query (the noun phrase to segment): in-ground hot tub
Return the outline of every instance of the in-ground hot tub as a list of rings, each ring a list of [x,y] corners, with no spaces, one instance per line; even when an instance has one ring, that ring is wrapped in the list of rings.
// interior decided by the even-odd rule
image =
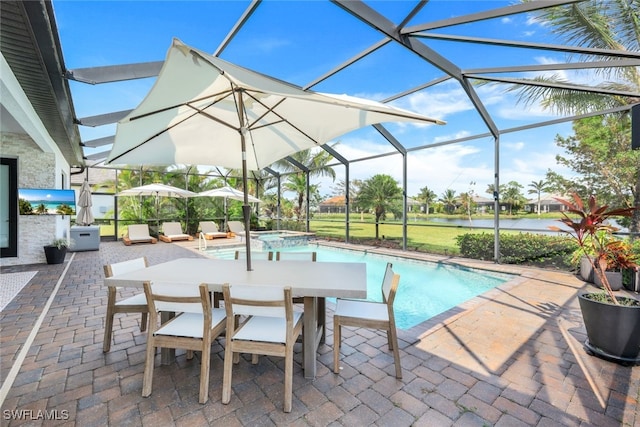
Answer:
[[[262,250],[271,250],[295,246],[308,245],[309,239],[315,237],[314,233],[299,232],[295,231],[280,230],[278,231],[251,232],[251,238],[262,243]]]

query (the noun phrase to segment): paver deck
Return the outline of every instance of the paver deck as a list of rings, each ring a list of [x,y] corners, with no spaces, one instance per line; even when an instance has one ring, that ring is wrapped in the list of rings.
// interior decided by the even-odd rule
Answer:
[[[2,425],[68,425],[91,426],[240,425],[451,426],[639,426],[640,366],[624,366],[587,355],[582,346],[585,336],[577,300],[578,291],[589,287],[571,274],[464,260],[410,255],[479,268],[495,269],[518,274],[518,278],[409,330],[399,331],[404,379],[397,381],[384,334],[361,329],[344,331],[340,375],[332,374],[332,326],[329,312],[327,343],[319,347],[317,379],[305,380],[301,370],[301,347],[296,346],[292,413],[282,413],[283,365],[281,359],[262,356],[257,366],[245,359],[235,368],[231,404],[221,405],[224,338],[212,345],[209,403],[198,404],[199,357],[189,360],[179,351],[175,363],[155,369],[152,395],[148,399],[141,396],[146,334],[139,331],[140,315],[116,315],[111,352],[101,352],[106,299],[101,265],[145,255],[151,265],[180,257],[198,257],[197,243],[161,243],[126,247],[120,242],[102,242],[99,251],[69,253],[64,265],[36,265],[2,268],[1,273],[34,271],[38,273],[0,314],[0,378],[3,383]]]

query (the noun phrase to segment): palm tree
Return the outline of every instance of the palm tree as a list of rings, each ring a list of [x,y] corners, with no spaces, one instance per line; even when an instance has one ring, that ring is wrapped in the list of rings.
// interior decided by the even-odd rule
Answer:
[[[525,198],[520,191],[523,187],[522,185],[515,181],[510,181],[507,185],[505,193],[504,201],[509,204],[509,215],[511,215],[514,208],[517,210],[523,202]]]
[[[577,45],[590,48],[601,48],[633,52],[640,52],[640,9],[637,1],[621,0],[579,2],[534,12],[550,31],[554,33],[568,45]],[[509,89],[518,93],[519,101],[529,105],[539,102],[543,107],[563,115],[580,114],[623,106],[633,105],[640,102],[638,97],[608,95],[570,90],[552,85],[567,82],[558,75],[536,78],[532,85],[517,85]],[[605,80],[596,87],[622,92],[633,93],[640,93],[640,67],[601,67],[596,72]],[[629,184],[633,198],[632,205],[636,208],[631,222],[630,231],[636,234],[640,229],[640,179],[636,179]],[[595,61],[618,60],[618,57],[608,57],[582,53],[579,57],[585,61]],[[635,168],[635,177],[640,176],[640,163],[636,162],[631,167]],[[535,84],[549,84],[549,86],[539,86]]]
[[[316,177],[327,176],[335,180],[336,174],[335,170],[327,164],[334,158],[327,151],[320,149],[309,149],[292,154],[289,157],[309,169],[309,178]],[[292,191],[296,193],[298,218],[301,219],[302,208],[306,199],[306,174],[302,172],[292,163],[285,159],[275,162],[277,168],[285,172],[296,172],[287,176],[288,185],[285,185],[288,191]],[[318,186],[310,186],[317,191]]]
[[[400,202],[402,195],[402,189],[398,186],[398,182],[391,176],[383,174],[378,174],[364,181],[357,198],[357,205],[363,208],[373,209],[375,214],[375,238],[379,240],[379,221],[386,218],[386,211],[391,211]]]
[[[305,174],[301,173],[295,173],[287,176],[286,182],[282,185],[286,192],[287,191],[295,193],[297,195],[296,204],[294,208],[294,212],[299,222],[305,217],[305,211],[303,210],[303,206],[306,200],[307,183]],[[310,196],[318,191],[318,185],[310,185],[309,190]]]
[[[640,51],[640,9],[635,1],[623,0],[610,0],[603,2],[588,1],[575,3],[561,7],[544,9],[533,12],[546,26],[553,33],[570,45],[576,44],[582,47],[636,52]],[[587,92],[581,92],[553,87],[544,87],[543,86],[517,86],[510,90],[519,92],[519,100],[529,104],[540,101],[542,106],[563,115],[579,114],[638,103],[640,99],[620,96],[608,96]],[[640,90],[640,69],[636,67],[605,67],[597,69],[598,74],[609,81],[599,84],[598,88],[636,93]],[[557,75],[535,78],[535,83],[568,83]],[[580,54],[581,58],[585,61],[618,60],[618,57],[602,57],[596,54]]]
[[[539,217],[541,214],[541,194],[544,192],[549,191],[548,182],[544,180],[538,181],[532,181],[529,185],[530,189],[528,190],[528,194],[537,194],[537,211]]]
[[[453,213],[457,205],[457,198],[455,190],[448,189],[440,196],[442,197],[438,200],[444,204],[446,209],[449,214]]]
[[[422,188],[421,187],[419,195],[416,198],[420,201],[424,202],[425,206],[425,212],[428,217],[429,211],[429,205],[437,200],[437,194],[426,186]]]

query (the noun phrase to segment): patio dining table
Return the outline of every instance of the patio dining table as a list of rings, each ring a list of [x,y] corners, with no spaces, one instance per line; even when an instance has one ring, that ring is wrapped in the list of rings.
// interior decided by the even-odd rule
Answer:
[[[246,263],[233,260],[202,258],[181,258],[132,272],[105,278],[105,285],[110,286],[135,287],[142,288],[144,281],[181,285],[206,283],[211,292],[221,292],[223,283],[244,284],[290,286],[294,296],[304,297],[304,329],[303,337],[305,378],[313,379],[316,375],[316,353],[323,332],[324,325],[318,325],[318,299],[327,297],[348,298],[367,298],[366,263],[294,261],[282,261],[278,262],[255,260],[250,271],[246,271]],[[162,363],[169,363],[169,356],[164,352]]]

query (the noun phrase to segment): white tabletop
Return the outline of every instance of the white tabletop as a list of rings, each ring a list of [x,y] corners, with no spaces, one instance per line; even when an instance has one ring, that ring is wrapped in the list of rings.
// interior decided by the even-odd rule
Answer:
[[[366,298],[366,263],[294,261],[272,261],[252,260],[252,271],[246,271],[246,262],[242,260],[228,260],[204,258],[182,258],[148,267],[144,269],[104,279],[107,286],[141,287],[144,281],[183,284],[194,284],[207,283],[211,291],[221,291],[223,283],[238,284],[255,284],[291,286],[294,296],[361,298]]]

